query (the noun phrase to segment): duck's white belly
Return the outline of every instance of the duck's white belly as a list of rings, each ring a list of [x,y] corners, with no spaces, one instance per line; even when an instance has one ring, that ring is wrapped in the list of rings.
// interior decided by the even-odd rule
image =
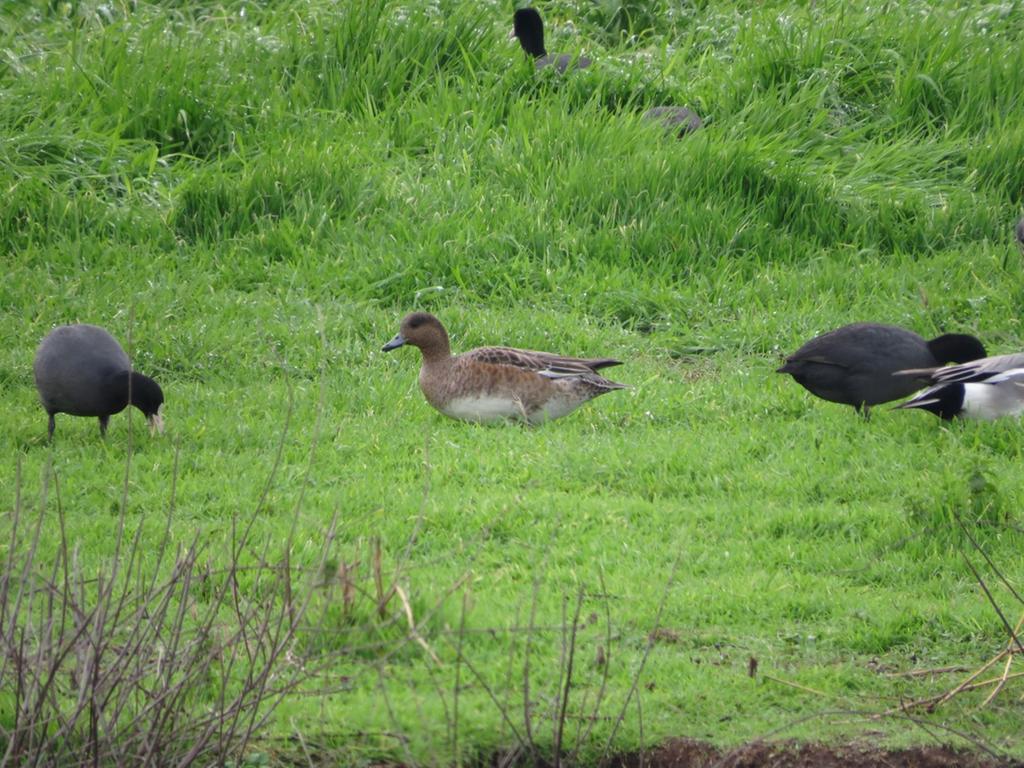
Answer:
[[[964,383],[965,392],[962,415],[966,418],[980,420],[993,420],[1003,417],[1015,417],[1024,412],[1024,400],[1021,396],[1020,384],[1010,381],[1005,381],[998,384],[976,383]]]
[[[512,418],[519,419],[524,419],[526,415],[519,401],[515,399],[506,397],[484,395],[480,396],[453,398],[438,409],[447,416],[457,419],[485,423]]]
[[[551,419],[556,419],[573,411],[580,404],[568,398],[558,397],[552,398],[541,408],[529,412],[525,410],[521,402],[515,398],[487,395],[481,396],[454,398],[438,409],[450,418],[483,423],[512,419],[526,421],[533,425]]]
[[[580,400],[567,397],[554,397],[547,401],[540,412],[533,415],[530,421],[534,423],[548,419],[556,419],[566,415],[574,410],[581,404]]]

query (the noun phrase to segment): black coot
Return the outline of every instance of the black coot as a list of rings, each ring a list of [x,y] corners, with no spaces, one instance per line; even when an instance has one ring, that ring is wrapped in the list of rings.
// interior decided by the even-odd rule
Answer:
[[[34,360],[34,375],[41,402],[49,417],[48,432],[51,439],[55,428],[55,414],[62,413],[79,416],[95,416],[99,418],[101,434],[105,435],[109,417],[121,411],[130,404],[140,409],[146,417],[152,431],[163,430],[161,409],[164,399],[161,388],[153,379],[131,370],[129,358],[116,340],[103,328],[86,324],[74,324],[55,328],[41,341]]]
[[[789,374],[808,391],[823,399],[852,406],[868,415],[869,406],[905,397],[920,388],[921,384],[910,377],[892,375],[897,371],[914,368],[930,368],[949,362],[968,362],[985,356],[985,349],[979,340],[970,335],[947,334],[928,341],[911,331],[895,326],[871,323],[858,323],[845,326],[812,339],[787,358],[785,364],[776,372]]]

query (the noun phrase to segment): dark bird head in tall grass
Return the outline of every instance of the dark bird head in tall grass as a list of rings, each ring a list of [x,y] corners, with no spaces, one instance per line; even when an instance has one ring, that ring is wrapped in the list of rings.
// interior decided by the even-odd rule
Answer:
[[[536,9],[528,7],[518,9],[514,12],[512,36],[518,38],[521,46],[526,53],[535,59],[537,70],[552,66],[559,72],[564,72],[572,66],[579,68],[584,68],[590,65],[590,60],[583,56],[576,58],[569,54],[548,54],[544,42],[544,31],[542,18]]]

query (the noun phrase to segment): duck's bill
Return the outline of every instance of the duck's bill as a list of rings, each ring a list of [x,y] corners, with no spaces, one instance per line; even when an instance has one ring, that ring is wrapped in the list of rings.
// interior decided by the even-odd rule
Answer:
[[[164,431],[164,422],[162,412],[160,411],[148,416],[147,419],[151,436],[158,434],[162,435]]]
[[[382,352],[387,352],[404,345],[406,341],[400,332],[390,341],[382,347]]]

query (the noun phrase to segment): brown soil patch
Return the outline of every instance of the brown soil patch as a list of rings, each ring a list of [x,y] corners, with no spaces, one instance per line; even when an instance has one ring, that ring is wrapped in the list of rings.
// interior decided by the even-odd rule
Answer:
[[[688,739],[676,739],[650,750],[623,755],[611,761],[613,768],[1024,768],[1024,761],[998,760],[991,757],[943,746],[929,746],[892,750],[862,745],[844,745],[800,744],[793,742],[754,742],[729,750],[721,750],[707,743]]]

